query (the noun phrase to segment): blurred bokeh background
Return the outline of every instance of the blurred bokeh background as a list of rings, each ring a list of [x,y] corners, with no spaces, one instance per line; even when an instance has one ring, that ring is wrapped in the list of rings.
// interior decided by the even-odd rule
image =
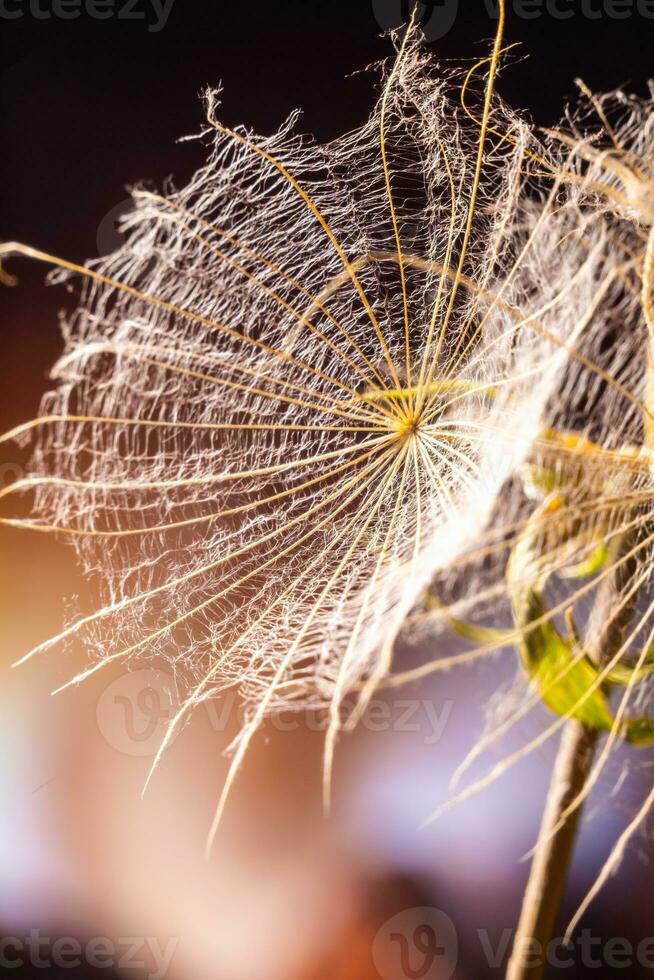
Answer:
[[[494,691],[513,676],[511,654],[458,674],[444,675],[378,700],[359,730],[338,745],[334,814],[322,817],[320,718],[284,718],[262,730],[241,773],[210,861],[203,860],[205,837],[226,769],[225,750],[238,730],[238,702],[232,699],[200,710],[172,746],[143,801],[140,792],[175,696],[166,671],[102,672],[81,687],[49,696],[81,667],[83,652],[54,650],[18,670],[9,670],[14,659],[60,628],[70,598],[91,610],[94,596],[64,544],[3,528],[0,538],[0,886],[1,976],[107,977],[111,962],[120,976],[165,976],[173,980],[400,980],[408,976],[476,980],[501,976],[528,866],[519,859],[535,840],[555,745],[546,745],[486,792],[424,829],[419,824],[446,798],[448,777],[484,728],[484,711]],[[159,185],[170,174],[181,184],[202,161],[200,144],[174,142],[203,124],[198,94],[207,83],[224,82],[224,118],[270,132],[295,106],[304,108],[302,127],[325,140],[364,121],[375,96],[375,73],[361,71],[392,50],[380,27],[403,6],[393,0],[249,2],[174,0],[161,30],[150,0],[131,5],[144,18],[117,17],[126,0],[105,6],[108,18],[50,16],[50,0],[7,0],[2,7],[2,234],[79,262],[117,245],[116,217],[128,207],[126,185],[147,178]],[[648,74],[654,26],[634,4],[623,19],[608,15],[613,6],[559,3],[530,20],[509,9],[508,41],[522,41],[523,58],[502,74],[499,90],[512,104],[528,108],[539,125],[555,122],[578,74],[596,91],[630,80],[641,93]],[[60,345],[56,316],[75,296],[44,285],[44,268],[13,262],[21,285],[1,291],[0,423],[3,430],[34,415]],[[586,916],[591,955],[576,958],[568,976],[649,976],[654,966],[654,941],[649,944],[649,969],[635,958],[613,972],[596,959],[606,941],[622,939],[634,948],[653,934],[651,846],[643,836],[630,850],[619,874]],[[616,770],[595,796],[586,814],[568,891],[568,913],[581,898],[652,775],[647,766],[614,793]],[[494,30],[488,4],[469,0],[431,47],[441,58],[477,57]],[[440,936],[438,948],[402,967],[402,941],[420,935]],[[20,477],[25,459],[18,449],[2,447],[0,484]],[[514,734],[514,746],[540,721],[535,717]],[[429,653],[399,651],[408,661]]]

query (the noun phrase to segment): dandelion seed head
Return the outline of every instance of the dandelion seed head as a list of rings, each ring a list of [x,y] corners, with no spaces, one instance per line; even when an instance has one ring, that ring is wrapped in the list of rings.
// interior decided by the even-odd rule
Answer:
[[[567,173],[581,199],[620,218],[633,222],[644,229],[654,226],[654,170],[652,163],[654,148],[654,115],[653,88],[645,99],[622,90],[595,96],[582,81],[577,80],[582,93],[580,105],[571,113],[565,125],[550,133],[554,153],[558,160],[556,166]]]
[[[486,524],[505,481],[525,459],[566,356],[559,337],[587,311],[602,250],[571,246],[553,263],[552,256],[567,228],[559,222],[540,223],[524,194],[525,126],[499,103],[494,111],[513,142],[488,145],[450,96],[460,80],[437,71],[418,45],[408,40],[383,82],[381,99],[367,124],[323,147],[297,132],[296,114],[270,137],[227,127],[217,118],[219,92],[206,93],[208,161],[184,189],[135,190],[133,210],[124,218],[125,245],[83,269],[61,261],[55,280],[83,272],[81,302],[64,327],[66,346],[39,420],[19,431],[36,437],[31,473],[20,487],[35,492],[33,527],[68,535],[102,595],[102,606],[33,652],[74,636],[85,641],[95,658],[74,682],[108,665],[152,658],[170,663],[188,696],[174,726],[198,703],[236,685],[250,709],[238,752],[266,714],[281,709],[323,708],[330,712],[332,749],[346,692],[358,690],[361,707],[393,665],[393,640],[438,570],[448,567]]]

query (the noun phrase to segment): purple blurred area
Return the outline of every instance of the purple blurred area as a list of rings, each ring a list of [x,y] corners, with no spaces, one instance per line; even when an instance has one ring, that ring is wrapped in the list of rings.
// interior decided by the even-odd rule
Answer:
[[[167,753],[143,800],[141,791],[174,697],[167,671],[106,669],[80,687],[49,697],[82,666],[83,652],[53,650],[15,671],[11,662],[62,627],[66,597],[79,596],[82,607],[93,608],[93,594],[64,544],[3,528],[0,546],[0,729],[0,977],[165,977],[174,980],[402,980],[408,977],[467,980],[501,977],[529,865],[520,859],[535,841],[555,747],[550,741],[488,789],[424,828],[422,822],[447,799],[450,775],[484,730],[484,708],[516,669],[510,652],[461,673],[444,674],[377,700],[357,731],[339,741],[332,817],[323,818],[321,794],[322,735],[319,719],[286,718],[261,730],[238,778],[210,861],[203,860],[205,838],[228,766],[225,751],[239,729],[237,701],[201,708]],[[156,34],[137,21],[16,19],[1,23],[6,53],[0,78],[7,149],[1,158],[2,234],[80,262],[113,245],[112,215],[124,205],[127,184],[144,178],[185,180],[201,161],[199,144],[174,144],[203,124],[197,93],[207,84],[225,80],[225,118],[270,132],[295,106],[305,106],[304,127],[326,139],[363,121],[373,100],[373,75],[358,70],[390,53],[369,3],[191,3],[175,0],[167,26]],[[509,18],[508,40],[521,40],[530,58],[504,73],[499,89],[511,102],[530,107],[539,123],[552,124],[579,74],[596,88],[609,87],[631,76],[640,90],[651,58],[638,19],[521,20]],[[44,286],[44,270],[21,262],[19,288],[3,290],[2,430],[34,415],[61,343],[55,321],[67,294]],[[600,945],[622,939],[634,949],[654,932],[651,897],[651,844],[641,837],[631,848],[619,873],[581,924]],[[651,779],[651,766],[635,773],[611,796],[621,769],[615,765],[589,805],[568,887],[567,914],[575,909]],[[432,46],[442,57],[476,56],[494,28],[482,4],[467,3],[449,34]],[[550,975],[646,977],[653,969],[633,963],[613,972],[579,961]],[[519,724],[500,750],[509,753],[543,725],[541,715]],[[3,448],[1,480],[21,475],[22,451]],[[425,649],[397,651],[402,663],[430,657]],[[483,759],[486,768],[498,760],[500,748]]]
[[[380,976],[379,959],[387,954],[394,970],[396,946],[378,941],[379,932],[397,915],[409,942],[416,929],[411,910],[437,910],[453,923],[457,936],[456,974],[429,972],[426,977],[454,976],[463,980],[502,976],[488,961],[487,949],[501,950],[502,936],[515,923],[527,868],[519,859],[535,840],[554,745],[527,759],[492,787],[421,830],[419,825],[447,796],[448,777],[484,727],[481,707],[501,675],[512,673],[511,655],[465,673],[453,673],[375,701],[357,732],[341,739],[337,755],[334,813],[325,821],[321,805],[321,719],[287,716],[260,732],[236,784],[210,861],[203,860],[205,837],[227,765],[223,752],[238,729],[237,701],[201,707],[171,747],[143,800],[140,794],[170,707],[170,684],[165,670],[108,671],[52,698],[48,693],[67,679],[82,657],[53,653],[16,671],[6,671],[2,694],[2,810],[0,816],[0,919],[6,937],[25,937],[31,928],[50,942],[71,936],[83,946],[101,936],[113,943],[116,963],[129,937],[143,937],[135,961],[145,961],[147,939],[158,955],[140,971],[125,969],[124,976],[153,976],[165,950],[174,951],[165,975],[174,980],[258,980],[264,970],[268,980],[364,980]],[[3,582],[4,664],[58,625],[61,584],[75,588],[76,574],[64,549],[49,542],[36,548],[12,532],[8,541],[12,572]],[[646,845],[632,849],[617,879],[590,911],[583,926],[602,939],[625,937],[635,944],[651,933]],[[628,811],[627,801],[608,802],[605,783],[589,811],[572,873],[568,912],[583,895]],[[506,752],[520,744],[539,722],[535,719],[501,747]],[[64,970],[61,976],[95,977],[91,969],[77,974]]]

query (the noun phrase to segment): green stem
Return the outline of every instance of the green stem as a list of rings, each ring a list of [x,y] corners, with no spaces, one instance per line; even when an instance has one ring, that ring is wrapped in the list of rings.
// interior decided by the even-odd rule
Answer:
[[[505,980],[542,980],[547,963],[547,948],[554,935],[583,807],[578,805],[561,824],[562,817],[584,789],[590,773],[600,732],[572,718],[564,727],[547,797],[535,854],[531,868]],[[619,566],[614,573],[602,582],[589,621],[586,641],[593,659],[601,666],[609,662],[620,648],[633,611],[635,599],[624,605],[619,616],[612,614],[616,600],[634,574],[634,563],[629,561]],[[622,549],[628,546],[623,540]]]

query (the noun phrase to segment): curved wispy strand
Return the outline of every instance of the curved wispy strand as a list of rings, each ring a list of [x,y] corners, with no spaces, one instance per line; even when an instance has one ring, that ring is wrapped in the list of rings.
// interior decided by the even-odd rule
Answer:
[[[325,797],[346,693],[358,690],[358,713],[391,667],[394,638],[438,570],[452,564],[486,524],[502,487],[528,454],[562,370],[596,308],[598,285],[610,276],[611,241],[600,234],[589,247],[553,194],[541,202],[524,189],[531,139],[522,122],[491,100],[501,45],[501,24],[480,92],[477,123],[454,101],[462,80],[438,71],[408,31],[367,124],[323,147],[296,133],[296,116],[268,138],[218,120],[218,92],[207,93],[209,159],[186,188],[160,195],[137,189],[122,249],[84,268],[19,244],[3,245],[2,254],[19,253],[57,266],[60,278],[82,276],[81,304],[65,325],[66,350],[54,373],[57,387],[44,398],[42,416],[3,437],[36,440],[31,472],[6,492],[34,493],[34,518],[13,523],[70,538],[104,595],[102,608],[75,620],[23,660],[76,636],[90,647],[94,663],[73,678],[74,684],[105,666],[155,656],[171,662],[189,692],[161,748],[198,703],[236,684],[250,707],[212,833],[234,774],[253,734],[268,713],[284,708],[326,707],[330,716],[325,758]],[[500,128],[511,140],[487,138]]]

